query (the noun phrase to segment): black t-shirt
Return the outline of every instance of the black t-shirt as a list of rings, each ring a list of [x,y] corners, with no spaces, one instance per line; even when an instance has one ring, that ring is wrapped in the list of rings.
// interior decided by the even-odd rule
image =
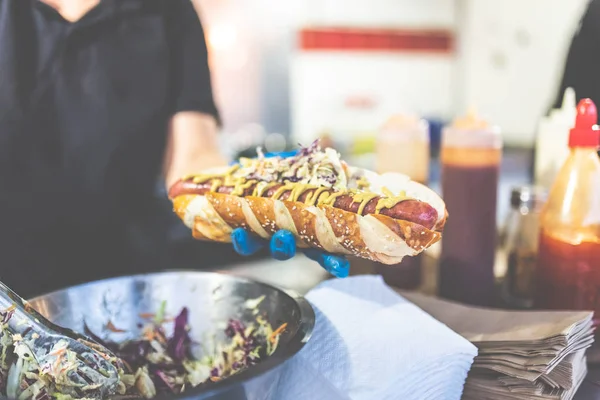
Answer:
[[[145,218],[161,168],[169,117],[180,111],[198,111],[218,116],[212,94],[203,29],[190,0],[104,0],[76,23],[67,22],[51,7],[37,0],[0,0],[0,279],[27,295],[98,278],[143,270],[147,259],[132,253],[124,237],[127,221]]]
[[[600,57],[600,0],[591,0],[589,3],[570,44],[561,81],[558,92],[552,108],[560,108],[562,103],[564,92],[568,87],[572,87],[575,91],[578,100],[585,98],[590,98],[594,101],[596,105],[600,105],[600,75],[599,71]]]

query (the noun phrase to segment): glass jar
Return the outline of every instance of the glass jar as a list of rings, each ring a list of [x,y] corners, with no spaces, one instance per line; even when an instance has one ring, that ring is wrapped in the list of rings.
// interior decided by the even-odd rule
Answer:
[[[541,210],[547,198],[547,193],[545,189],[533,186],[514,187],[511,192],[511,209],[504,228],[503,241],[503,253],[507,260],[507,268],[502,290],[503,300],[507,305],[518,308],[531,308],[533,304],[533,295],[536,263],[537,259],[539,235],[539,220]]]

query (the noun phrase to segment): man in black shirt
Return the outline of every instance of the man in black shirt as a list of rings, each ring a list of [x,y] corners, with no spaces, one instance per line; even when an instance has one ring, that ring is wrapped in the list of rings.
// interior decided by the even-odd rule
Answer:
[[[166,188],[182,176],[205,168],[226,164],[217,147],[218,113],[213,100],[204,34],[197,14],[190,0],[0,0],[0,279],[22,295],[28,297],[59,288],[106,277],[183,267],[170,259],[166,248],[168,223],[158,217],[159,225],[148,228],[148,220],[156,219],[157,209],[153,203],[155,183],[162,173]],[[348,260],[313,250],[309,256],[338,277],[347,275]],[[278,260],[293,257],[294,237],[282,231],[281,240],[272,242],[271,253]],[[248,235],[234,236],[235,250],[243,255],[250,255],[266,244]],[[131,226],[144,226],[153,236],[150,246],[134,247],[129,232]],[[168,210],[173,221],[178,218]]]
[[[580,22],[577,30],[571,42],[566,61],[563,74],[557,95],[554,102],[553,108],[561,108],[562,100],[566,88],[571,87],[574,89],[578,100],[585,98],[591,98],[595,104],[600,104],[600,79],[598,75],[598,71],[600,63],[600,0],[591,0]]]
[[[190,0],[0,0],[0,279],[23,295],[28,296],[95,279],[168,267],[158,265],[156,254],[143,254],[133,251],[126,238],[126,228],[131,221],[148,219],[157,178],[163,173],[167,185],[186,173],[226,163],[217,147],[218,114],[213,99],[203,29]]]

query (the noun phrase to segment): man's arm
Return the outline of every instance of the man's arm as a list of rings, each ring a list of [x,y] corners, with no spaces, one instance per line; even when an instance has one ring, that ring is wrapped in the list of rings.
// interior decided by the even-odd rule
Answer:
[[[207,50],[201,23],[190,0],[167,0],[174,8],[174,18],[170,24],[176,28],[177,40],[172,46],[175,68],[174,81],[175,95],[174,113],[169,125],[164,167],[167,189],[182,176],[200,171],[204,169],[227,164],[226,159],[220,154],[217,137],[218,113],[213,98],[207,56]],[[292,258],[297,250],[294,235],[287,231],[278,231],[269,242],[259,239],[249,232],[238,228],[232,234],[233,247],[239,254],[248,255],[255,253],[263,246],[268,245],[274,258],[281,260]],[[304,252],[310,258],[316,261],[335,276],[343,277],[348,275],[349,263],[347,259],[312,249]]]
[[[167,190],[172,184],[183,176],[192,173],[196,173],[204,169],[228,164],[225,158],[220,152],[217,139],[217,121],[212,115],[191,111],[184,111],[176,114],[172,117],[169,125],[164,167],[164,173]]]
[[[167,188],[184,175],[198,172],[203,169],[227,164],[225,158],[221,155],[217,140],[219,116],[213,97],[207,50],[203,29],[197,13],[190,0],[169,0],[170,19],[169,26],[171,33],[171,52],[173,71],[172,83],[173,93],[173,115],[169,123],[166,149],[164,157],[164,175]]]

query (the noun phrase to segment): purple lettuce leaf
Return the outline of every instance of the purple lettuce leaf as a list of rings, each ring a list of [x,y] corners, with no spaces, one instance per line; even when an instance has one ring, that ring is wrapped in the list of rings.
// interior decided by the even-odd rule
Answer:
[[[231,338],[238,334],[244,339],[246,339],[245,336],[244,332],[246,328],[242,322],[238,320],[230,319],[227,326],[225,330],[225,334],[229,337]]]
[[[308,156],[317,152],[320,150],[320,140],[316,138],[308,147],[304,147],[300,144],[301,148],[299,151],[297,155],[297,157],[301,157]]]
[[[169,378],[164,372],[160,370],[157,370],[153,372],[155,373],[155,374],[166,387],[173,393],[178,393],[178,392],[175,386],[171,383]]]
[[[179,315],[175,319],[173,336],[168,340],[167,349],[170,356],[177,362],[182,362],[186,357],[189,351],[189,346],[191,342],[187,329],[188,321],[188,309],[184,307]]]
[[[8,322],[12,317],[14,314],[15,310],[13,309],[8,312],[3,314],[2,319],[2,323],[4,324]]]

